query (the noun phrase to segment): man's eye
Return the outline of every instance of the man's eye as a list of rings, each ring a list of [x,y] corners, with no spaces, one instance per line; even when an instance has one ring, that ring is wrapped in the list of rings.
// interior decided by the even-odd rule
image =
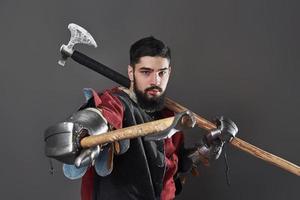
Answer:
[[[167,72],[165,71],[160,71],[159,73],[159,77],[160,75],[161,77],[165,75]]]
[[[141,73],[145,75],[149,75],[151,73],[148,71],[141,71]]]

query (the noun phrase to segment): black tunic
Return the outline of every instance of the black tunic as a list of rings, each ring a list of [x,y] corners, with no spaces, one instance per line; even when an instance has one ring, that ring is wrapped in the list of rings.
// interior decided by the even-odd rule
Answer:
[[[114,167],[111,174],[105,177],[101,177],[96,174],[94,177],[94,186],[93,199],[98,200],[116,199],[121,200],[131,200],[138,199],[149,200],[160,199],[160,195],[162,190],[165,167],[164,143],[163,140],[157,141],[146,141],[141,137],[139,138],[131,139],[129,149],[124,154],[114,157]],[[160,113],[149,114],[142,110],[125,92],[121,91],[115,94],[121,101],[124,108],[123,127],[127,127],[155,120],[160,118]]]

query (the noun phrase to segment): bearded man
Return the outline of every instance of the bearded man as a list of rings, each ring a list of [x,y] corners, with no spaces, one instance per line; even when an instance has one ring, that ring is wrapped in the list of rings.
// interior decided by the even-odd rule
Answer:
[[[82,177],[81,196],[83,200],[97,200],[116,199],[121,200],[138,199],[153,200],[158,199],[167,200],[174,199],[176,194],[180,191],[181,185],[178,174],[191,170],[193,164],[197,163],[200,159],[217,159],[221,152],[223,141],[212,136],[217,132],[224,134],[235,135],[238,130],[232,121],[220,118],[218,129],[212,131],[209,137],[205,137],[198,147],[189,151],[184,148],[184,140],[182,132],[178,132],[171,137],[163,140],[155,141],[147,140],[146,137],[142,137],[115,142],[105,146],[99,154],[99,147],[82,150],[79,161],[73,165],[64,165],[64,172],[67,177],[74,179]],[[135,42],[130,49],[130,64],[128,68],[128,76],[131,82],[130,89],[119,87],[99,93],[89,90],[85,91],[89,98],[86,104],[77,112],[69,120],[90,131],[92,126],[108,130],[118,129],[172,116],[175,114],[164,107],[165,93],[171,72],[171,55],[170,48],[161,41],[153,37],[146,37]],[[88,134],[93,135],[92,130]],[[96,117],[89,117],[96,114]]]

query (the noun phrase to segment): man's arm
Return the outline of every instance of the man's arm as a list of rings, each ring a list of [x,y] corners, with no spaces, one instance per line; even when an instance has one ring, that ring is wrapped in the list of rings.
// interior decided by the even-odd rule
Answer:
[[[83,137],[90,135],[101,134],[107,132],[111,129],[117,129],[122,127],[123,111],[123,105],[117,97],[113,96],[110,91],[106,91],[99,95],[92,90],[85,90],[85,94],[88,100],[86,104],[82,106],[79,110],[66,120],[51,127],[46,130],[45,139],[47,144],[46,147],[46,154],[48,157],[52,157],[65,163],[63,167],[65,175],[69,178],[74,179],[82,177],[88,166],[93,166],[102,148],[101,156],[97,161],[95,166],[96,170],[101,177],[107,175],[111,172],[112,168],[102,169],[98,165],[111,166],[113,164],[103,164],[108,161],[112,162],[114,154],[124,153],[128,149],[128,145],[122,144],[127,141],[122,141],[123,143],[103,145],[85,149],[81,148],[80,141]]]
[[[202,160],[203,158],[211,161],[213,160],[217,160],[221,154],[224,143],[228,143],[237,133],[238,132],[238,128],[235,123],[231,120],[224,117],[219,117],[216,121],[217,128],[210,131],[209,134],[205,135],[200,143],[194,152],[192,152],[189,156],[193,162],[193,163],[197,163],[197,162]]]
[[[178,168],[178,173],[186,173],[192,170],[193,166],[197,166],[200,164],[209,165],[209,162],[213,161],[218,159],[222,151],[223,145],[231,140],[237,133],[238,129],[235,123],[229,119],[223,118],[225,117],[221,117],[216,120],[217,128],[211,131],[206,135],[204,135],[200,143],[194,146],[194,148],[190,148],[186,149],[183,145],[180,146],[179,153],[179,160],[180,160]]]

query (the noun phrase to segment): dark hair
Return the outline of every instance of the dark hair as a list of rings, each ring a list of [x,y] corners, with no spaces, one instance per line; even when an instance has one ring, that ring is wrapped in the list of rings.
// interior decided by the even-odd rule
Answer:
[[[171,52],[170,48],[166,45],[160,40],[157,39],[152,36],[149,37],[143,38],[137,41],[133,44],[131,45],[130,50],[130,64],[132,67],[139,62],[139,59],[144,56],[150,56],[154,57],[157,56],[169,59],[169,63],[171,59]]]

